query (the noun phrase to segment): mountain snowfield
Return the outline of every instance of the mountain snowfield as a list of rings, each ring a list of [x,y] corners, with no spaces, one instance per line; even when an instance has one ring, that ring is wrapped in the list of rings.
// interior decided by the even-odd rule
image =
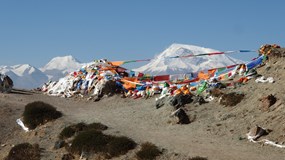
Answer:
[[[183,74],[208,69],[227,66],[237,63],[243,63],[242,61],[232,58],[226,55],[203,56],[199,57],[185,58],[168,58],[166,57],[180,56],[192,54],[196,55],[199,54],[214,52],[219,52],[219,51],[212,49],[200,47],[192,45],[178,44],[172,44],[171,46],[158,55],[152,60],[147,64],[143,66],[132,70],[139,72],[155,75],[172,74]],[[87,63],[82,63],[73,57],[69,55],[68,56],[58,57],[53,58],[53,59],[41,68],[39,69],[28,64],[17,65],[11,66],[0,66],[0,73],[5,74],[11,77],[14,82],[14,88],[29,89],[40,87],[46,82],[50,80],[58,80],[63,77],[68,73],[78,70]]]
[[[14,88],[29,89],[36,88],[42,85],[46,82],[48,81],[48,76],[38,69],[28,64],[21,64],[23,65],[5,66],[0,66],[0,73],[10,76],[14,83]]]
[[[59,79],[63,77],[65,75],[73,71],[80,69],[84,64],[83,64],[76,59],[70,55],[62,57],[56,57],[54,58],[43,67],[39,69],[49,77],[49,79],[54,81]]]
[[[54,58],[43,67],[39,69],[28,64],[24,64],[11,66],[0,66],[0,73],[10,76],[14,83],[14,87],[16,88],[25,89],[31,89],[39,87],[43,86],[42,85],[50,80],[58,80],[66,75],[67,73],[80,69],[84,64],[80,62],[71,56],[69,55],[70,56],[56,57]]]
[[[183,56],[191,54],[195,55],[200,54],[217,52],[221,52],[220,51],[208,48],[201,47],[192,45],[178,44],[172,44],[171,46],[158,55],[152,60],[147,64],[143,66],[133,70],[137,72],[147,73],[152,75],[173,74],[183,74],[191,72],[201,71],[202,70],[223,67],[234,64],[239,63],[244,63],[240,60],[238,60],[224,54],[220,55],[206,56],[195,57],[179,58],[168,58],[175,56]]]

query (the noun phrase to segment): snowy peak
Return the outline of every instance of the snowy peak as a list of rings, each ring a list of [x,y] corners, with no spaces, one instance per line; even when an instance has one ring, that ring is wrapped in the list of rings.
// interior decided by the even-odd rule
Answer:
[[[54,80],[54,81],[58,80],[66,75],[68,73],[77,70],[83,66],[79,61],[70,55],[66,56],[60,57],[56,57],[54,58],[44,66],[41,70],[43,72],[48,76],[50,80]]]
[[[173,44],[157,56],[151,61],[147,64],[141,67],[133,70],[140,72],[147,73],[152,75],[165,74],[183,74],[191,72],[194,72],[202,70],[226,66],[242,62],[240,61],[225,55],[205,56],[194,57],[182,58],[170,58],[172,57],[179,56],[192,55],[190,54],[196,55],[206,53],[220,52],[217,50],[192,45],[178,44]]]
[[[31,75],[32,74],[37,72],[41,72],[41,71],[34,67],[28,64],[23,64],[21,65],[15,65],[11,67],[14,73],[18,75],[19,76]]]
[[[158,58],[167,57],[176,56],[180,56],[192,54],[195,55],[204,53],[217,52],[219,51],[213,49],[207,48],[191,45],[181,44],[177,44],[175,43],[170,46],[157,57]]]
[[[56,57],[54,58],[44,66],[41,70],[43,71],[50,70],[55,70],[53,69],[60,70],[67,70],[71,68],[73,69],[75,68],[77,69],[81,67],[81,63],[76,59],[70,55],[66,56],[60,57]]]
[[[82,64],[77,60],[71,56],[70,55],[68,56],[60,57],[56,57],[54,58],[42,68],[40,69],[39,69],[28,64],[23,64],[11,66],[0,66],[0,73],[6,74],[10,76],[14,82],[14,87],[17,88],[23,88],[30,89],[39,87],[49,80],[53,80],[56,81],[63,77],[69,72],[77,70],[82,67],[83,64]]]
[[[13,68],[9,66],[0,66],[0,73],[3,74],[9,75],[12,79],[13,80],[14,80],[13,77],[18,77],[17,73],[16,75],[15,72],[14,73]]]
[[[232,58],[226,55],[204,56],[184,58],[169,58],[171,57],[187,55],[193,54],[194,55],[206,53],[219,52],[219,51],[213,49],[196,46],[192,45],[180,44],[173,44],[158,55],[147,64],[141,67],[133,70],[136,71],[154,75],[171,74],[183,74],[208,69],[214,68],[223,67],[237,63],[242,63],[242,61]],[[11,66],[0,66],[0,73],[6,74],[10,76],[14,82],[15,88],[24,88],[28,89],[35,88],[40,86],[49,80],[53,80],[56,81],[63,77],[68,73],[75,71],[79,69],[84,65],[70,55],[66,56],[52,58],[43,68],[39,69],[28,64],[24,64]]]
[[[0,73],[6,74],[6,75],[10,76],[14,83],[14,87],[17,88],[23,88],[30,89],[39,87],[43,84],[48,80],[48,77],[41,71],[35,67],[32,66],[28,64],[20,64],[22,65],[6,66],[1,66],[0,69]]]

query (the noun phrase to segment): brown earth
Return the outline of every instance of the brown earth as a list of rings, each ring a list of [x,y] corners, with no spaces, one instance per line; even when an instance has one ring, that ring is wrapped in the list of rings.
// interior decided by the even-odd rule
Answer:
[[[89,123],[96,122],[100,122],[108,126],[109,130],[103,131],[107,134],[123,135],[131,138],[138,143],[149,142],[153,143],[159,147],[165,149],[164,155],[157,159],[184,159],[197,156],[206,157],[210,160],[242,160],[246,159],[255,160],[284,159],[285,149],[264,145],[249,142],[246,138],[246,134],[250,129],[256,125],[272,130],[268,135],[260,138],[264,138],[284,144],[285,140],[285,92],[284,88],[285,76],[284,72],[285,68],[285,63],[280,60],[278,61],[273,59],[261,68],[257,69],[258,73],[267,77],[272,76],[276,82],[272,84],[268,83],[256,83],[253,79],[241,86],[234,89],[227,89],[224,91],[229,92],[233,91],[245,94],[244,98],[238,105],[231,107],[226,107],[219,104],[217,98],[208,104],[198,105],[189,104],[185,107],[190,118],[193,122],[186,125],[181,125],[173,123],[175,118],[169,117],[173,109],[170,105],[165,105],[159,109],[155,109],[155,101],[153,98],[149,99],[132,99],[128,98],[124,99],[117,95],[104,98],[98,102],[94,102],[79,98],[74,98],[68,99],[56,97],[50,97],[37,92],[15,91],[9,94],[0,94],[0,111],[1,119],[0,124],[1,128],[0,133],[0,160],[9,154],[8,153],[12,146],[23,142],[38,143],[43,150],[42,155],[42,159],[61,159],[62,155],[66,153],[65,149],[53,150],[54,143],[58,140],[58,135],[63,128],[73,123],[84,122]],[[41,101],[46,102],[54,106],[65,115],[62,118],[46,124],[26,133],[16,123],[16,119],[21,117],[24,110],[24,105],[34,101]],[[264,97],[271,94],[277,98],[277,102],[266,111],[262,111],[260,98]],[[135,150],[123,156],[113,159],[134,159],[135,155]]]

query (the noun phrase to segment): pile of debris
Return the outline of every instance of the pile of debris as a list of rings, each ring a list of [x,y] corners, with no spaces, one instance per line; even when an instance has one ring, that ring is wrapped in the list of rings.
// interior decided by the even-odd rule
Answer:
[[[65,77],[60,79],[59,81],[50,81],[44,84],[41,90],[47,94],[53,96],[59,96],[68,98],[73,96],[78,95],[82,97],[89,94],[91,100],[94,96],[96,101],[104,95],[111,95],[118,91],[120,87],[119,81],[121,78],[128,75],[125,71],[127,70],[124,68],[112,65],[111,63],[104,59],[103,59],[94,62],[94,63],[87,65],[83,67],[79,70],[71,73]]]
[[[279,45],[275,44],[264,44],[266,45],[262,45],[259,50],[259,53],[262,54],[266,55],[270,57],[285,57],[285,49],[280,47]]]
[[[97,101],[101,99],[104,95],[109,96],[118,93],[122,94],[122,98],[130,97],[135,99],[140,98],[147,98],[151,97],[155,94],[161,94],[156,100],[156,107],[159,108],[164,105],[163,99],[166,97],[171,97],[171,102],[176,109],[177,109],[185,104],[192,102],[192,96],[201,98],[193,98],[199,100],[199,103],[213,100],[216,96],[211,96],[212,89],[235,88],[246,83],[251,79],[256,79],[256,82],[265,82],[274,83],[274,79],[270,76],[268,80],[258,74],[255,68],[262,66],[269,56],[278,55],[283,56],[283,52],[278,52],[281,46],[275,45],[263,45],[259,50],[260,55],[247,64],[237,64],[237,65],[197,72],[191,78],[187,77],[179,81],[170,79],[171,75],[150,76],[146,74],[140,73],[136,76],[130,72],[128,74],[127,69],[115,65],[105,59],[97,60],[69,74],[65,77],[55,82],[48,82],[42,87],[42,91],[51,96],[59,96],[67,98],[75,96],[83,97],[87,97],[87,99]],[[228,106],[233,106],[240,102],[245,95],[234,93],[228,94],[230,95],[224,94],[219,96],[221,104]],[[236,95],[238,100],[233,105],[226,102],[227,97],[232,97],[232,95]]]

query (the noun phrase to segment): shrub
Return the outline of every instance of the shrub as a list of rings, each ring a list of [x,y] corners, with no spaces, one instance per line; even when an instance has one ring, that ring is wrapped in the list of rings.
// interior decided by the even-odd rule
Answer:
[[[83,151],[86,152],[101,153],[106,158],[110,158],[121,155],[126,153],[130,150],[135,148],[136,147],[136,143],[132,140],[130,138],[124,137],[117,137],[103,134],[102,131],[107,129],[108,127],[100,123],[92,123],[87,125],[84,123],[78,123],[64,128],[61,132],[59,136],[59,138],[63,139],[65,138],[69,138],[76,134],[74,138],[71,146],[66,146],[66,148],[69,152],[77,154],[81,154]]]
[[[189,159],[191,160],[207,160],[207,158],[196,156],[198,157],[193,157]]]
[[[87,126],[84,122],[80,122],[80,123],[73,125],[72,126],[72,127],[76,133],[77,132],[83,131],[87,129]]]
[[[114,137],[109,140],[112,140],[108,143],[107,147],[107,150],[108,154],[112,157],[114,157],[125,154],[126,153],[130,150],[135,148],[136,147],[136,143],[131,139],[127,137]]]
[[[82,151],[87,152],[101,153],[108,158],[110,158],[121,155],[126,153],[130,150],[135,148],[136,147],[136,143],[132,140],[126,137],[117,137],[108,135],[104,135],[102,132],[94,130],[86,130],[88,131],[83,131],[78,134],[74,139],[71,146],[68,150],[73,153],[80,154]]]
[[[36,101],[28,104],[25,106],[25,110],[23,114],[23,119],[25,124],[29,129],[33,129],[37,127],[39,125],[44,124],[49,121],[56,119],[62,116],[62,113],[56,110],[56,108],[52,106],[51,105],[40,101]]]
[[[148,142],[145,143],[144,144],[143,142],[142,147],[136,154],[139,160],[152,160],[154,159],[161,154],[160,150],[153,144]]]
[[[109,128],[107,126],[100,123],[92,123],[88,125],[87,128],[88,130],[92,130],[93,129],[99,131],[107,130]]]
[[[75,133],[86,130],[87,126],[85,123],[82,122],[77,124],[71,125],[69,126],[64,128],[61,132],[59,136],[60,139],[63,139],[72,137]]]
[[[60,139],[64,139],[72,137],[75,133],[75,130],[71,127],[73,126],[67,126],[69,127],[65,127],[61,132],[59,136]]]
[[[76,133],[80,132],[81,131],[93,130],[100,131],[106,130],[108,127],[100,123],[94,123],[88,124],[88,125],[82,122],[77,124],[71,125],[69,126],[64,128],[61,132],[59,136],[60,139],[70,138],[71,137]]]
[[[103,135],[103,133],[95,130],[90,130],[88,131],[84,131],[79,133],[74,139],[71,146],[71,152],[79,154],[83,151],[90,152],[94,151],[95,153],[99,152],[103,152],[105,149],[106,144],[107,146],[108,140],[108,136]]]
[[[38,145],[37,144],[33,145],[32,145],[28,143],[23,143],[15,146],[11,149],[8,155],[5,159],[6,160],[36,160],[40,160],[40,149]]]

